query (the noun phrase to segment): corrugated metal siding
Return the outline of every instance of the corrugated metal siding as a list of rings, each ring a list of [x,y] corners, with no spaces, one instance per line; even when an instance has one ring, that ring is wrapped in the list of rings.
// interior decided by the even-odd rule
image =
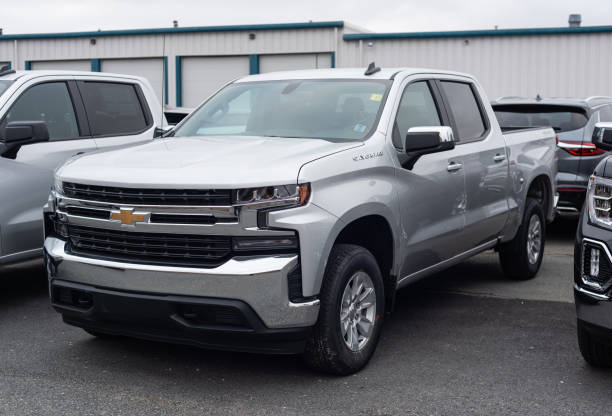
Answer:
[[[186,32],[162,34],[124,34],[103,36],[57,37],[0,40],[0,62],[10,61],[14,69],[24,69],[25,61],[78,60],[121,58],[155,58],[168,57],[168,80],[170,104],[174,104],[176,95],[176,57],[205,56],[233,56],[294,54],[334,52],[336,67],[363,66],[374,60],[379,66],[411,66],[447,69],[473,73],[482,83],[491,99],[502,95],[545,96],[571,96],[612,95],[612,80],[608,68],[612,67],[612,32],[573,34],[525,34],[509,36],[462,36],[422,38],[343,40],[342,34],[356,31],[348,26],[286,29]],[[249,40],[249,32],[257,35],[254,40]],[[183,90],[190,86],[183,84]]]
[[[608,69],[612,67],[612,33],[593,33],[576,35],[544,35],[524,36],[449,38],[349,40],[342,44],[340,66],[365,66],[373,60],[380,66],[404,66],[446,69],[470,73],[479,79],[491,99],[504,95],[534,96],[538,94],[545,96],[569,96],[612,95],[612,77]],[[360,41],[362,54],[360,58]]]

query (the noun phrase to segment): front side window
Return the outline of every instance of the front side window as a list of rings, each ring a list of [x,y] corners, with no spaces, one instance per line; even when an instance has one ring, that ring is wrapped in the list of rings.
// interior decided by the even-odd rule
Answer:
[[[216,135],[308,138],[319,138],[332,141],[351,140],[364,140],[373,132],[383,107],[390,81],[382,80],[287,80],[277,81],[238,83],[229,85],[196,110],[192,116],[176,129],[174,136],[209,136]]]
[[[427,82],[425,81],[420,81],[410,84],[405,88],[401,98],[395,121],[393,135],[393,143],[396,148],[402,148],[402,137],[405,137],[409,129],[413,127],[441,126],[440,117],[433,97]]]
[[[442,81],[440,84],[445,96],[450,111],[453,117],[455,123],[456,129],[455,135],[459,141],[470,141],[481,137],[486,132],[486,127],[474,92],[470,84],[466,83],[450,81]]]
[[[147,128],[147,123],[144,111],[137,93],[135,85],[123,83],[101,82],[86,82],[79,83],[79,88],[84,102],[91,130],[93,136],[114,135],[127,135],[139,133]]]
[[[79,131],[72,101],[66,83],[62,82],[52,82],[36,85],[26,90],[15,102],[7,114],[4,120],[5,123],[18,121],[44,121],[47,126],[50,141],[75,138],[79,137]]]

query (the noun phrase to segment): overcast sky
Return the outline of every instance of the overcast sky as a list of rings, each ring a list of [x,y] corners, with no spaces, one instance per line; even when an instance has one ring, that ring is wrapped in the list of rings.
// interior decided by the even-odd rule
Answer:
[[[163,0],[1,0],[0,25],[5,34],[22,33],[57,32],[165,27],[171,26],[174,19],[178,20],[180,26],[197,26],[315,21],[343,20],[376,32],[456,30],[472,29],[507,28],[566,26],[569,13],[582,13],[583,26],[600,25],[612,25],[612,0],[368,0]]]

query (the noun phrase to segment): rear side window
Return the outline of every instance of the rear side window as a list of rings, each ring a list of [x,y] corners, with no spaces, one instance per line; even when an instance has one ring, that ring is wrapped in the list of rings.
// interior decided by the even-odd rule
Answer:
[[[486,126],[475,95],[473,90],[470,84],[450,81],[442,81],[440,84],[447,102],[449,108],[454,120],[457,131],[455,133],[459,141],[467,141],[480,138],[486,132]]]
[[[581,129],[585,126],[588,120],[584,108],[578,107],[551,105],[527,104],[515,104],[513,105],[495,105],[494,110],[499,123],[502,129],[509,130],[514,130],[524,128],[547,127],[551,127],[557,132],[563,132]]]
[[[66,83],[62,82],[50,82],[36,85],[26,90],[15,102],[5,117],[5,122],[26,121],[44,121],[47,126],[50,141],[69,139],[74,139],[79,137],[79,131],[76,117],[72,101]]]
[[[94,136],[109,135],[127,135],[139,133],[147,128],[147,120],[134,84],[102,82],[81,82],[79,86],[86,110],[91,131]]]

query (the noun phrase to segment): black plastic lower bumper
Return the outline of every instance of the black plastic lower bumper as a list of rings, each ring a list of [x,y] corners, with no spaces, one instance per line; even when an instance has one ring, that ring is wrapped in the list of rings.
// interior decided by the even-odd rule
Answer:
[[[239,300],[133,293],[110,290],[59,280],[51,280],[50,285],[51,302],[54,308],[62,314],[65,323],[98,332],[165,342],[193,345],[206,348],[276,354],[294,354],[303,352],[306,340],[312,329],[311,327],[276,329],[267,328],[253,310],[245,303]]]

